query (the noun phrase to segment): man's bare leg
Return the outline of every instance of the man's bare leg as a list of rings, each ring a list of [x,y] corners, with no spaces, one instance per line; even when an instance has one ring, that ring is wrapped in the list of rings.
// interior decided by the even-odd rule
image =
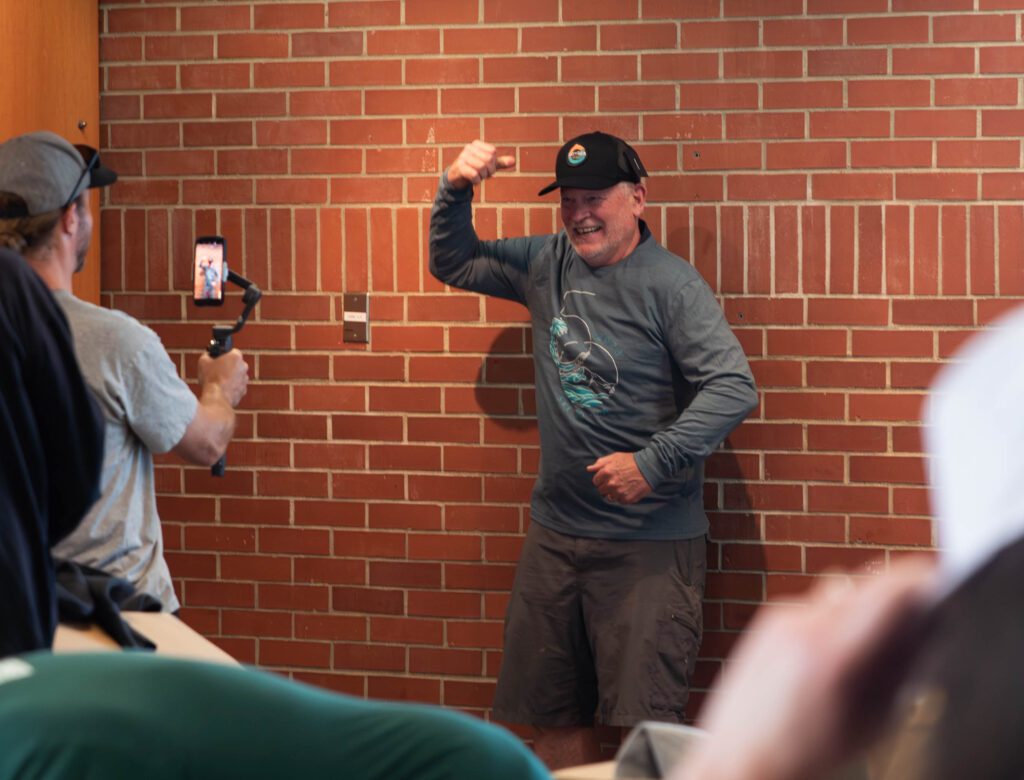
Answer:
[[[534,749],[539,758],[552,770],[600,761],[602,758],[599,741],[596,731],[593,727],[537,727],[534,739]]]

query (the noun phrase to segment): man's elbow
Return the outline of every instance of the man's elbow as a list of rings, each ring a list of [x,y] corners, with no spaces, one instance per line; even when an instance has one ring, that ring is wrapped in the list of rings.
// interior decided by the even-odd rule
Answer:
[[[174,449],[174,453],[188,462],[197,465],[211,466],[217,462],[225,453],[234,431],[235,416],[230,408],[220,415],[211,413],[200,405],[192,422],[188,427],[182,439]]]
[[[740,385],[739,392],[738,404],[742,409],[740,420],[746,419],[751,414],[759,407],[759,395],[755,384],[752,377]]]
[[[226,452],[227,446],[211,440],[204,444],[191,462],[196,465],[207,466],[213,466]]]
[[[192,465],[211,466],[215,464],[226,451],[226,444],[211,436],[193,436],[182,440],[174,449],[174,453]]]
[[[744,417],[750,414],[758,408],[759,404],[759,397],[757,389],[752,378],[745,389],[745,397],[746,407]]]
[[[708,385],[703,390],[712,392],[719,401],[722,411],[729,410],[729,414],[735,415],[736,425],[759,407],[759,395],[752,376],[735,375]]]
[[[447,283],[447,276],[442,271],[438,262],[438,252],[432,244],[429,249],[428,258],[428,269],[430,273],[434,278],[443,283]]]

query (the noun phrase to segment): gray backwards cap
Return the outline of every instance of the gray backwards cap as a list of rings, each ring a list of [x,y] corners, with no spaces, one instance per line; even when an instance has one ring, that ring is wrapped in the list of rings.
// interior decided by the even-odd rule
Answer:
[[[75,146],[57,134],[47,131],[38,131],[14,137],[0,145],[0,193],[11,193],[24,201],[25,209],[10,205],[0,218],[35,216],[60,209],[70,204],[87,188],[107,186],[117,180],[117,174],[101,164],[96,150],[86,146]]]

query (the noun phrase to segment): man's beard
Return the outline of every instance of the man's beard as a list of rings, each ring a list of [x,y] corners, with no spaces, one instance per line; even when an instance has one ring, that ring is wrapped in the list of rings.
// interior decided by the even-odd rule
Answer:
[[[83,232],[79,234],[79,240],[76,255],[76,264],[74,272],[76,274],[82,270],[86,261],[91,241],[91,229],[87,233]]]

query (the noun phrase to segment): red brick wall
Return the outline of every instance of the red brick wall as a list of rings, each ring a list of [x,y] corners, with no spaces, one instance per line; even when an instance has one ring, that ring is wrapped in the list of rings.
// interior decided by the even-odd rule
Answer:
[[[195,234],[225,234],[235,267],[267,291],[254,319],[236,341],[249,357],[253,378],[224,480],[166,458],[158,465],[166,542],[188,621],[241,659],[359,695],[423,700],[485,711],[500,658],[501,623],[537,459],[527,320],[519,306],[446,290],[426,272],[426,217],[438,174],[465,142],[481,136],[519,155],[519,170],[486,183],[475,213],[484,237],[553,230],[553,197],[537,199],[562,139],[595,127],[633,140],[652,174],[648,220],[660,240],[694,263],[719,294],[757,374],[763,404],[707,466],[713,542],[699,686],[705,687],[758,602],[796,592],[828,569],[874,562],[932,543],[917,421],[927,383],[956,345],[1024,293],[1021,145],[1022,0],[381,0],[365,2],[123,2],[101,1],[103,153],[122,174],[102,211],[104,301],[152,323],[191,376],[211,320],[188,303],[190,245]],[[371,293],[371,347],[341,344],[343,290]],[[235,316],[237,297],[217,314]]]

